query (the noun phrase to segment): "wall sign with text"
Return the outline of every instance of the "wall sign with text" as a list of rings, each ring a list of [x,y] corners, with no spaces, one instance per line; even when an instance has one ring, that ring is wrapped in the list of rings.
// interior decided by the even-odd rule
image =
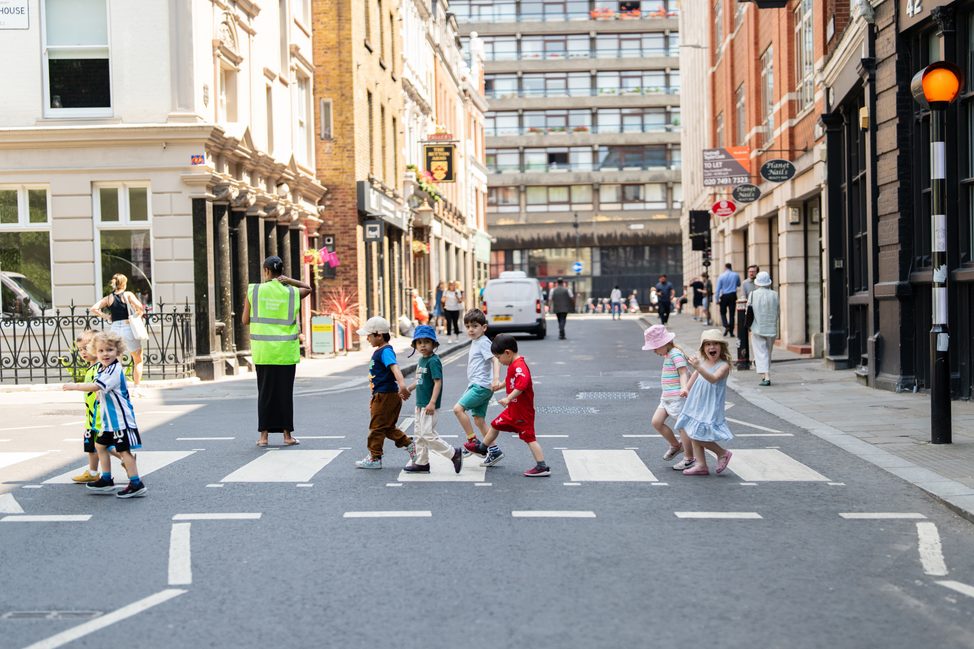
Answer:
[[[438,183],[450,183],[455,182],[455,168],[454,164],[455,150],[455,145],[451,144],[428,144],[424,145],[425,163],[426,170],[431,174],[434,181]]]
[[[0,0],[0,30],[16,30],[29,29],[29,0]]]

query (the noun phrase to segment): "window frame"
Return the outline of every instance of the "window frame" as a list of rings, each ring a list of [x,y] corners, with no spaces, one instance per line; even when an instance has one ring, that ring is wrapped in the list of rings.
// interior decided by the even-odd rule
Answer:
[[[793,14],[795,21],[794,31],[796,96],[799,112],[803,111],[813,105],[815,92],[814,85],[814,29],[813,25],[814,11],[812,0],[799,0]]]
[[[153,219],[151,183],[147,181],[100,181],[92,183],[92,211],[95,278],[95,300],[102,296],[102,288],[104,284],[101,261],[102,251],[102,231],[120,231],[143,230],[147,232],[150,244],[150,270],[153,271],[150,280],[151,302],[155,304],[158,293],[155,270],[157,266]],[[119,190],[119,221],[103,221],[101,217],[101,189],[115,188]],[[146,189],[146,221],[132,221],[129,189]],[[125,273],[131,280],[131,273]],[[147,309],[152,304],[146,304]]]
[[[0,230],[34,231],[50,229],[51,223],[51,213],[52,203],[50,186],[38,183],[30,183],[14,184],[0,184],[0,191],[17,191],[17,203],[18,221],[14,223],[0,223]],[[31,223],[29,219],[29,198],[28,191],[44,190],[46,194],[46,221],[42,223]]]
[[[42,116],[49,119],[68,118],[108,118],[113,117],[115,108],[113,87],[112,38],[110,1],[105,0],[106,38],[107,42],[104,48],[100,46],[81,46],[86,49],[104,49],[108,60],[108,79],[109,107],[61,108],[55,108],[51,107],[50,71],[49,67],[51,46],[47,43],[47,0],[40,0],[41,21],[40,25],[41,39],[43,99]],[[65,50],[80,49],[64,46]]]

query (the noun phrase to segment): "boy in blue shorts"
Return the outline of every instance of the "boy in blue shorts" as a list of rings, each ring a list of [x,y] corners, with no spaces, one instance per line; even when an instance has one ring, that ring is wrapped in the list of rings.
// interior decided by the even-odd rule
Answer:
[[[488,405],[492,397],[493,392],[503,387],[499,380],[500,367],[499,362],[491,352],[491,341],[486,337],[487,321],[485,314],[479,309],[468,310],[463,319],[467,334],[471,341],[468,357],[467,369],[468,387],[453,409],[456,416],[467,437],[464,447],[465,454],[475,453],[484,456],[484,447],[476,435],[467,412],[472,415],[473,423],[480,430],[482,438],[486,436],[489,430],[485,419]]]

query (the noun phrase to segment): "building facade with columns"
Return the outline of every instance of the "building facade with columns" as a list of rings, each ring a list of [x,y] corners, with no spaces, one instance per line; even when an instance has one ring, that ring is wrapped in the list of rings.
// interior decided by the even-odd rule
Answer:
[[[5,59],[31,62],[8,68],[8,84],[19,91],[8,95],[0,120],[0,262],[3,272],[23,274],[48,306],[88,305],[107,292],[113,273],[127,274],[130,287],[151,310],[164,304],[187,303],[195,314],[196,371],[204,379],[234,372],[247,360],[248,341],[240,320],[247,282],[259,282],[262,257],[275,253],[285,258],[286,272],[297,277],[308,274],[299,259],[319,223],[318,204],[326,190],[315,180],[312,123],[311,0],[262,4],[248,0],[174,0],[163,3],[133,3],[116,0],[30,0],[24,28],[4,30],[0,48]]]

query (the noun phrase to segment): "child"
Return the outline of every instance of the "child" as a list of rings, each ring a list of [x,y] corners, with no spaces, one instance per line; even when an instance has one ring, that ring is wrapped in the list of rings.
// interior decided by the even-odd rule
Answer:
[[[139,477],[135,457],[130,451],[141,448],[141,441],[124,373],[124,367],[119,360],[125,349],[122,337],[113,331],[104,331],[93,335],[92,348],[100,366],[92,383],[66,383],[63,389],[99,393],[99,410],[98,433],[95,439],[95,445],[102,471],[100,479],[87,484],[86,488],[95,493],[111,493],[117,491],[111,474],[110,450],[118,453],[129,478],[129,486],[114,494],[120,498],[144,497],[148,490]]]
[[[712,450],[718,457],[716,473],[720,474],[725,470],[732,456],[731,451],[725,449],[717,443],[730,440],[734,438],[725,421],[725,402],[726,384],[730,369],[731,355],[719,329],[709,329],[702,332],[699,351],[702,355],[702,359],[692,355],[687,357],[687,362],[696,369],[689,381],[689,395],[681,415],[674,426],[681,431],[681,436],[688,435],[692,443],[694,464],[682,471],[684,475],[709,475],[705,450]]]
[[[500,334],[494,338],[491,348],[493,355],[508,368],[505,381],[507,396],[498,402],[506,408],[494,420],[480,447],[481,452],[486,451],[486,456],[481,466],[489,467],[498,463],[503,457],[503,453],[495,442],[500,431],[517,433],[520,439],[527,443],[537,464],[523,473],[528,477],[545,477],[550,475],[550,469],[545,463],[542,450],[536,439],[534,427],[535,422],[534,395],[530,372],[523,357],[519,355],[517,343],[513,336],[506,334]]]
[[[435,330],[427,325],[419,325],[414,331],[412,347],[421,354],[416,373],[417,379],[408,389],[416,392],[415,427],[416,453],[412,463],[405,467],[405,472],[416,473],[430,473],[429,451],[432,450],[451,460],[456,474],[460,473],[462,466],[462,452],[443,441],[435,430],[438,410],[441,404],[443,381],[442,361],[435,353],[438,343]]]
[[[690,463],[682,468],[688,468],[692,462],[692,447],[689,438],[677,439],[671,428],[665,424],[668,415],[678,419],[682,411],[688,391],[688,374],[686,358],[681,350],[675,347],[673,342],[675,334],[667,331],[664,325],[653,325],[645,330],[643,351],[651,350],[664,359],[661,375],[661,399],[652,419],[652,425],[670,445],[662,459],[668,461],[683,451],[685,458],[691,458]]]
[[[385,318],[377,316],[369,319],[363,328],[358,330],[358,335],[364,335],[375,350],[369,366],[370,387],[372,394],[370,405],[370,431],[368,437],[369,455],[355,463],[358,468],[367,469],[382,469],[383,444],[386,438],[393,440],[397,448],[405,448],[411,460],[415,463],[416,449],[412,439],[396,427],[401,409],[403,400],[408,399],[410,393],[398,365],[395,352],[389,343],[390,339],[390,324]]]
[[[491,341],[486,337],[487,319],[482,310],[473,308],[464,315],[464,323],[468,337],[472,340],[468,355],[467,371],[468,387],[454,407],[453,411],[466,435],[467,441],[464,445],[465,454],[476,453],[483,447],[476,435],[467,414],[471,412],[473,423],[481,432],[481,436],[486,437],[488,430],[485,418],[488,406],[494,392],[503,386],[499,382],[500,366],[498,361],[491,352]]]
[[[88,466],[81,474],[71,477],[75,483],[87,483],[96,482],[100,476],[98,470],[98,457],[95,447],[94,439],[98,432],[97,428],[98,414],[98,391],[85,392],[84,398],[86,409],[85,431],[83,441],[84,452],[88,455]],[[84,383],[93,383],[98,367],[95,357],[91,354],[90,345],[95,332],[91,330],[85,330],[75,339],[79,357],[89,365],[84,376]]]

